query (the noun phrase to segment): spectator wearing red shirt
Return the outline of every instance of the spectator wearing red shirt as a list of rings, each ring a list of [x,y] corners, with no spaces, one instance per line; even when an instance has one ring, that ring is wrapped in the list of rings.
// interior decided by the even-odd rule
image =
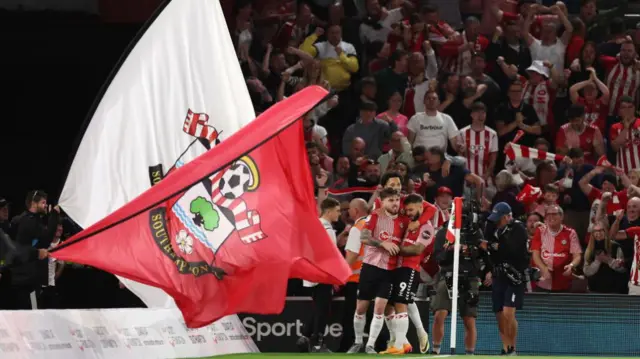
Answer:
[[[582,49],[585,43],[585,35],[586,29],[585,25],[580,18],[575,17],[570,19],[570,21],[573,27],[573,32],[567,46],[565,64],[571,64],[575,59],[579,58]]]
[[[597,77],[597,73],[593,67],[589,67],[590,79],[574,84],[570,89],[570,96],[572,103],[582,104],[585,108],[585,124],[597,127],[604,135],[605,131],[606,120],[608,113],[609,95],[610,95],[608,87]],[[582,96],[579,94],[582,90]]]
[[[556,153],[562,155],[566,155],[571,148],[580,148],[585,154],[585,162],[589,164],[595,165],[598,158],[605,154],[605,148],[602,134],[598,128],[585,123],[585,109],[583,105],[579,104],[574,104],[569,108],[567,116],[570,122],[561,126],[556,136]]]
[[[616,215],[620,212],[624,212],[627,205],[628,199],[627,187],[631,186],[631,182],[626,174],[620,172],[620,176],[622,183],[625,188],[621,191],[616,191],[616,176],[609,174],[605,174],[602,179],[601,190],[590,184],[591,180],[597,175],[603,174],[606,169],[602,167],[596,167],[584,176],[582,178],[579,183],[581,189],[588,198],[591,204],[596,200],[602,200],[602,193],[612,193],[612,198],[607,202],[606,213],[608,215]]]
[[[444,44],[451,40],[458,39],[460,38],[460,34],[453,29],[448,23],[440,19],[438,8],[432,5],[427,5],[422,9],[422,13],[424,21],[427,25],[428,38],[426,39],[436,46]]]
[[[541,270],[541,277],[537,285],[536,291],[543,292],[568,292],[571,288],[573,273],[573,269],[580,264],[582,251],[578,237],[574,230],[562,224],[564,215],[562,209],[557,205],[547,209],[545,217],[545,224],[537,228],[531,243],[531,249],[536,266]]]
[[[484,36],[479,34],[479,29],[480,23],[478,19],[474,17],[470,17],[465,20],[464,30],[460,38],[456,37],[449,40],[440,47],[438,54],[441,58],[443,63],[442,68],[446,71],[465,76],[471,74],[471,60],[474,53],[485,52],[489,44],[489,40]]]
[[[621,100],[619,107],[619,111],[620,121],[612,125],[609,134],[609,138],[613,151],[617,152],[616,159],[616,166],[622,168],[625,174],[634,169],[640,168],[640,119],[636,118],[635,111],[634,98],[625,95]]]

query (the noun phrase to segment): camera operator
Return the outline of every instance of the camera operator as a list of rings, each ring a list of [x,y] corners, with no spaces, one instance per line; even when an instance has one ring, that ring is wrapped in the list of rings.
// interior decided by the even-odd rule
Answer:
[[[502,354],[515,355],[517,329],[516,310],[522,309],[526,282],[526,274],[529,264],[529,256],[527,246],[528,235],[525,225],[521,222],[513,219],[511,208],[506,202],[500,202],[495,205],[488,219],[495,224],[495,232],[489,234],[488,243],[488,248],[490,255],[490,261],[493,266],[492,289],[492,296],[493,310],[496,315],[499,330],[503,345]]]
[[[483,236],[475,220],[476,216],[473,209],[473,200],[470,205],[463,208],[463,226],[460,239],[459,286],[458,308],[465,327],[465,352],[470,355],[474,354],[477,337],[476,324],[476,319],[478,311],[481,261],[482,252],[479,246]],[[433,354],[439,355],[444,334],[444,324],[452,305],[452,289],[453,279],[454,245],[446,240],[447,223],[436,234],[433,254],[440,267],[440,276],[435,288],[436,292],[431,303],[431,308],[434,313],[433,336]]]

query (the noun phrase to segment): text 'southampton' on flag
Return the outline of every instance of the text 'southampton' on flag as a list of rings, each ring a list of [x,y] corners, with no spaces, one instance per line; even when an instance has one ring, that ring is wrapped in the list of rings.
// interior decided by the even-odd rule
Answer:
[[[318,86],[307,88],[273,107],[229,138],[197,158],[170,173],[159,183],[112,214],[68,240],[69,245],[52,254],[56,258],[90,265],[139,282],[159,287],[174,298],[188,325],[194,327],[206,325],[226,315],[241,312],[268,314],[281,312],[285,301],[287,282],[290,277],[332,284],[343,284],[350,274],[350,269],[318,220],[311,175],[304,145],[301,116],[312,108],[328,93]]]

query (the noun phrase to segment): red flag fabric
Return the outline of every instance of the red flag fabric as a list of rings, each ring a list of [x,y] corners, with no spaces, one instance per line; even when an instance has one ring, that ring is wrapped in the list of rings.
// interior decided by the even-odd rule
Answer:
[[[462,216],[463,198],[459,197],[454,198],[451,212],[452,214],[449,220],[446,236],[446,238],[450,243],[454,243],[462,225]]]
[[[350,269],[320,223],[316,208],[310,171],[304,145],[302,122],[298,120],[328,93],[318,86],[304,90],[276,105],[216,147],[171,173],[156,185],[102,220],[67,241],[53,256],[61,260],[87,264],[133,280],[161,288],[174,298],[189,327],[202,327],[226,315],[242,312],[269,314],[282,312],[285,300],[288,278],[301,278],[315,282],[343,285],[350,274]],[[217,278],[221,270],[227,273],[221,279]]]
[[[614,167],[608,159],[607,159],[606,155],[602,155],[598,160],[596,166],[598,166],[612,168]]]
[[[526,206],[528,206],[534,203],[540,199],[543,195],[541,189],[538,187],[531,186],[530,184],[526,184],[521,191],[516,197],[517,200],[521,202]]]

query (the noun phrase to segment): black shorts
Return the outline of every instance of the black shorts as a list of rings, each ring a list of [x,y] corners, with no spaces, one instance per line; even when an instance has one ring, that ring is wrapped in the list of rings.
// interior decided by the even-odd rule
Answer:
[[[393,293],[390,301],[394,303],[407,304],[413,303],[416,295],[420,280],[420,274],[416,271],[410,268],[404,267],[399,267],[393,271]]]
[[[378,298],[390,299],[392,291],[392,271],[383,269],[364,263],[363,264],[361,270],[357,298],[359,300],[365,300],[369,301]]]
[[[522,309],[524,300],[525,288],[525,284],[513,285],[510,280],[502,277],[494,277],[492,284],[492,300],[494,313],[502,312],[504,307],[514,308],[518,310]]]

